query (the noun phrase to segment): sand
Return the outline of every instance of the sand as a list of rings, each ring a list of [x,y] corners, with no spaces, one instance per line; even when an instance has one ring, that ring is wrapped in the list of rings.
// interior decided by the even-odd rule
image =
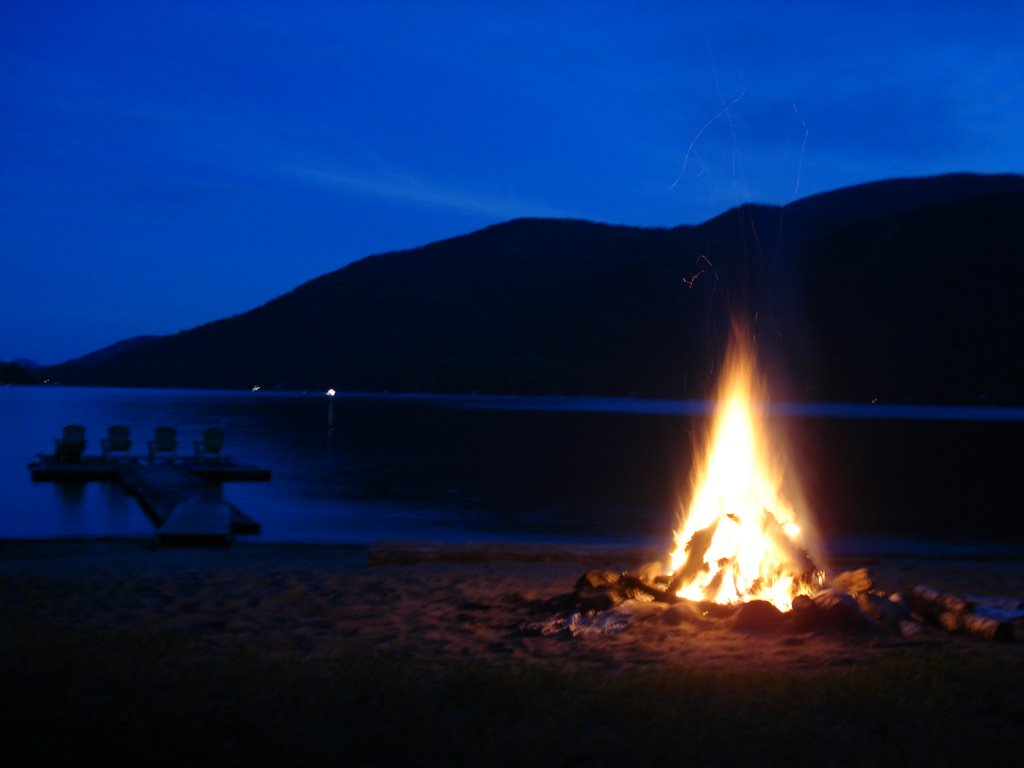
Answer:
[[[349,654],[371,652],[438,665],[467,660],[502,666],[536,664],[619,673],[662,666],[809,672],[909,656],[980,658],[997,663],[1024,659],[1024,627],[1018,622],[1015,642],[994,643],[930,628],[910,638],[893,631],[742,633],[721,622],[670,624],[661,605],[636,604],[603,618],[556,616],[539,608],[543,600],[568,591],[587,568],[629,569],[659,554],[638,549],[528,545],[460,545],[384,543],[368,547],[237,543],[229,549],[159,549],[147,541],[0,541],[0,622],[16,617],[62,632],[133,629],[165,631],[187,637],[198,653],[218,654],[242,645],[269,659],[284,658],[314,665]],[[868,566],[880,589],[896,593],[924,583],[943,591],[1024,599],[1024,562],[1017,560],[946,560],[852,557],[839,564],[841,568]]]

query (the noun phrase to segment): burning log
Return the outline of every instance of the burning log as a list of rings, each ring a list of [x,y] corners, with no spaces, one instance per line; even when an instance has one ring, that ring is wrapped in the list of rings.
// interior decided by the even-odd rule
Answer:
[[[667,591],[675,595],[684,585],[688,584],[703,570],[705,556],[712,543],[719,522],[717,518],[713,523],[705,528],[694,533],[685,547],[687,557],[683,564],[672,576],[669,582]]]
[[[1013,626],[1010,622],[974,611],[976,603],[984,608],[984,603],[951,593],[943,593],[923,585],[914,588],[906,600],[901,594],[888,595],[876,589],[870,573],[864,568],[842,573],[833,579],[832,586],[810,595],[800,594],[793,599],[791,611],[781,611],[769,602],[761,600],[729,603],[691,600],[679,597],[673,589],[676,574],[671,578],[659,574],[652,566],[629,574],[600,569],[587,571],[576,581],[574,591],[542,602],[538,610],[590,615],[611,611],[627,601],[671,606],[659,613],[664,623],[674,626],[682,624],[705,625],[720,621],[741,632],[767,632],[791,630],[803,632],[848,632],[862,629],[869,625],[910,637],[923,631],[922,621],[952,632],[995,641],[1013,640]]]
[[[969,604],[963,597],[949,593],[941,593],[925,585],[918,585],[910,592],[910,607],[913,612],[936,625],[950,632],[961,632],[985,639],[1005,642],[1013,639],[1013,625],[1008,622],[982,616],[971,612]]]
[[[817,582],[820,587],[820,577],[824,575],[821,570],[813,560],[806,549],[796,543],[787,533],[784,527],[770,510],[763,509],[764,524],[764,532],[768,539],[772,542],[776,549],[788,563],[788,567],[796,576],[796,583],[810,585]]]
[[[819,591],[813,597],[799,596],[794,600],[792,613],[764,608],[765,601],[756,600],[731,604],[708,601],[697,602],[679,597],[674,589],[681,579],[685,584],[691,560],[670,577],[661,576],[653,563],[643,567],[635,573],[618,573],[606,570],[589,570],[576,581],[568,602],[576,611],[597,612],[610,610],[628,600],[664,603],[674,607],[665,614],[665,622],[673,625],[688,622],[705,622],[731,618],[733,627],[742,631],[762,631],[781,628],[780,617],[792,617],[791,625],[800,630],[839,630],[862,626],[866,622],[857,600],[851,594],[870,588],[874,583],[866,569],[839,574],[833,582],[843,589],[834,588]],[[898,621],[907,617],[907,611],[873,594],[870,601],[874,623],[895,626]],[[693,554],[693,561],[699,564],[704,560],[706,543],[713,535],[713,530],[705,529],[688,550]],[[720,563],[719,577],[723,576],[727,563]]]
[[[791,584],[789,594],[776,595],[770,602],[788,602],[788,598],[799,592],[808,592],[822,585],[825,576],[805,549],[790,539],[784,527],[767,507],[761,509],[762,526],[760,532],[774,554],[775,562],[770,565],[763,561],[758,564],[759,575],[752,577],[749,562],[743,567],[738,549],[729,556],[709,559],[709,552],[722,526],[734,526],[733,533],[742,527],[742,521],[734,514],[721,515],[706,527],[695,532],[683,548],[686,558],[668,580],[666,591],[675,596],[699,579],[701,583],[700,593],[711,598],[732,595],[746,603],[753,595],[768,599],[778,581]],[[722,589],[732,584],[734,590]]]

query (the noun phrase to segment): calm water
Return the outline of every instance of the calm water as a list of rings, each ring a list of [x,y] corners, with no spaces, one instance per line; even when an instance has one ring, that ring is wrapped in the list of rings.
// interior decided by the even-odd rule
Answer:
[[[693,439],[706,425],[708,408],[702,403],[597,399],[466,397],[375,397],[75,388],[0,387],[0,537],[151,535],[152,527],[138,506],[113,483],[95,482],[72,485],[31,482],[26,466],[36,453],[49,452],[64,423],[84,424],[92,454],[110,423],[130,424],[138,453],[157,425],[173,425],[186,452],[206,425],[225,428],[227,456],[273,470],[271,483],[227,483],[223,494],[263,524],[262,540],[365,542],[382,539],[480,540],[493,539],[658,542],[669,537],[680,495],[685,492]],[[906,549],[937,540],[951,547],[982,542],[1010,547],[1024,546],[1021,457],[1024,453],[1024,409],[968,409],[833,405],[777,406],[774,425],[787,439],[791,464],[798,468],[808,502],[824,535],[832,542],[872,541]]]

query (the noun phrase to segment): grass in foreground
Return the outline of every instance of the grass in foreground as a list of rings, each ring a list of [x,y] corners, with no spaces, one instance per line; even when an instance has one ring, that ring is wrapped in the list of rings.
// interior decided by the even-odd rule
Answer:
[[[1023,664],[949,658],[899,658],[807,675],[672,668],[644,674],[571,673],[554,667],[498,667],[468,661],[445,670],[385,655],[351,657],[315,667],[290,660],[268,660],[249,647],[222,653],[192,645],[188,637],[168,632],[69,633],[17,620],[0,633],[0,666],[6,765],[101,763],[107,765],[548,765],[607,766],[736,764],[837,765],[893,764],[972,765],[1013,753],[1024,725]]]

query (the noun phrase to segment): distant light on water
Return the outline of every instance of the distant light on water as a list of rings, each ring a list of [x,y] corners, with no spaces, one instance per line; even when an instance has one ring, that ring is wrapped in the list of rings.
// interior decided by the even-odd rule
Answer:
[[[332,388],[330,388],[326,391],[325,395],[329,397],[333,397],[336,395],[336,391]]]

